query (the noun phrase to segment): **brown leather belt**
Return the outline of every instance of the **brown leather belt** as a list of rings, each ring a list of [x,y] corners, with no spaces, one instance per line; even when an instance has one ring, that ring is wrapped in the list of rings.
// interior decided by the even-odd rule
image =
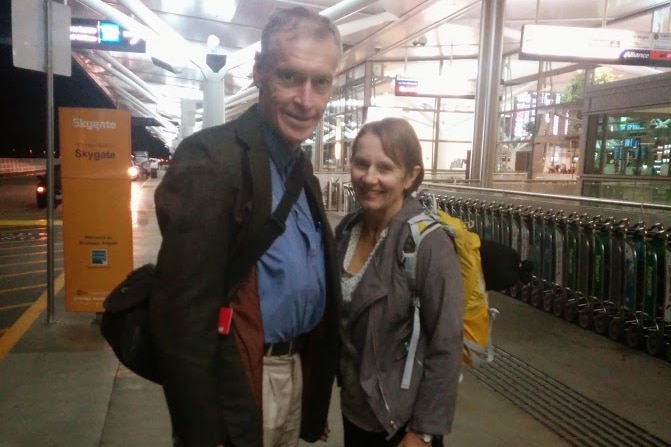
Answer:
[[[302,341],[300,337],[298,337],[290,341],[274,343],[270,343],[264,344],[264,356],[289,356],[300,352],[302,347]]]

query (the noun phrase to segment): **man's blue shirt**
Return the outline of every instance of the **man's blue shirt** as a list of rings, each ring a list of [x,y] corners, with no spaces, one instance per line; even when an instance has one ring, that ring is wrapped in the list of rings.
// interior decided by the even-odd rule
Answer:
[[[257,262],[257,277],[261,311],[266,344],[287,341],[314,328],[322,317],[325,307],[325,263],[321,224],[314,221],[304,189],[288,215],[285,230]],[[269,150],[271,160],[272,206],[274,211],[284,194],[286,177],[295,163],[297,153],[292,152],[273,130],[264,124],[264,137]]]

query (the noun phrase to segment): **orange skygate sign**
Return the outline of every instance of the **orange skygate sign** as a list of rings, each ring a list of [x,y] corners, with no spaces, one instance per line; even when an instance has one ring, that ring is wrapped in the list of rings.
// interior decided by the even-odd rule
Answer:
[[[131,186],[127,171],[131,157],[130,115],[127,111],[102,109],[59,108],[60,149],[61,159],[64,259],[65,283],[65,306],[67,311],[84,312],[103,312],[102,302],[112,289],[132,270],[133,260],[131,211]]]

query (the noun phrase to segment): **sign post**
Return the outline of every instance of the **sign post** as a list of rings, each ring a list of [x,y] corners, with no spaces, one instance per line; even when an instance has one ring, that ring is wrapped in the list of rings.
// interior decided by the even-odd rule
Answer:
[[[11,6],[13,63],[16,67],[45,72],[47,89],[46,100],[47,108],[46,127],[47,145],[47,256],[47,323],[55,323],[54,270],[54,129],[53,74],[71,76],[71,51],[69,39],[69,31],[71,16],[70,7],[47,0],[12,0]]]

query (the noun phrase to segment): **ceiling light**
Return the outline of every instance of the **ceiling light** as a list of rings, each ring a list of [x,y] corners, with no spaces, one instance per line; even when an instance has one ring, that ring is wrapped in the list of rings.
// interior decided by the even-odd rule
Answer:
[[[207,37],[206,45],[207,43],[207,49],[212,50],[219,46],[220,42],[220,39],[215,35],[212,34]]]

